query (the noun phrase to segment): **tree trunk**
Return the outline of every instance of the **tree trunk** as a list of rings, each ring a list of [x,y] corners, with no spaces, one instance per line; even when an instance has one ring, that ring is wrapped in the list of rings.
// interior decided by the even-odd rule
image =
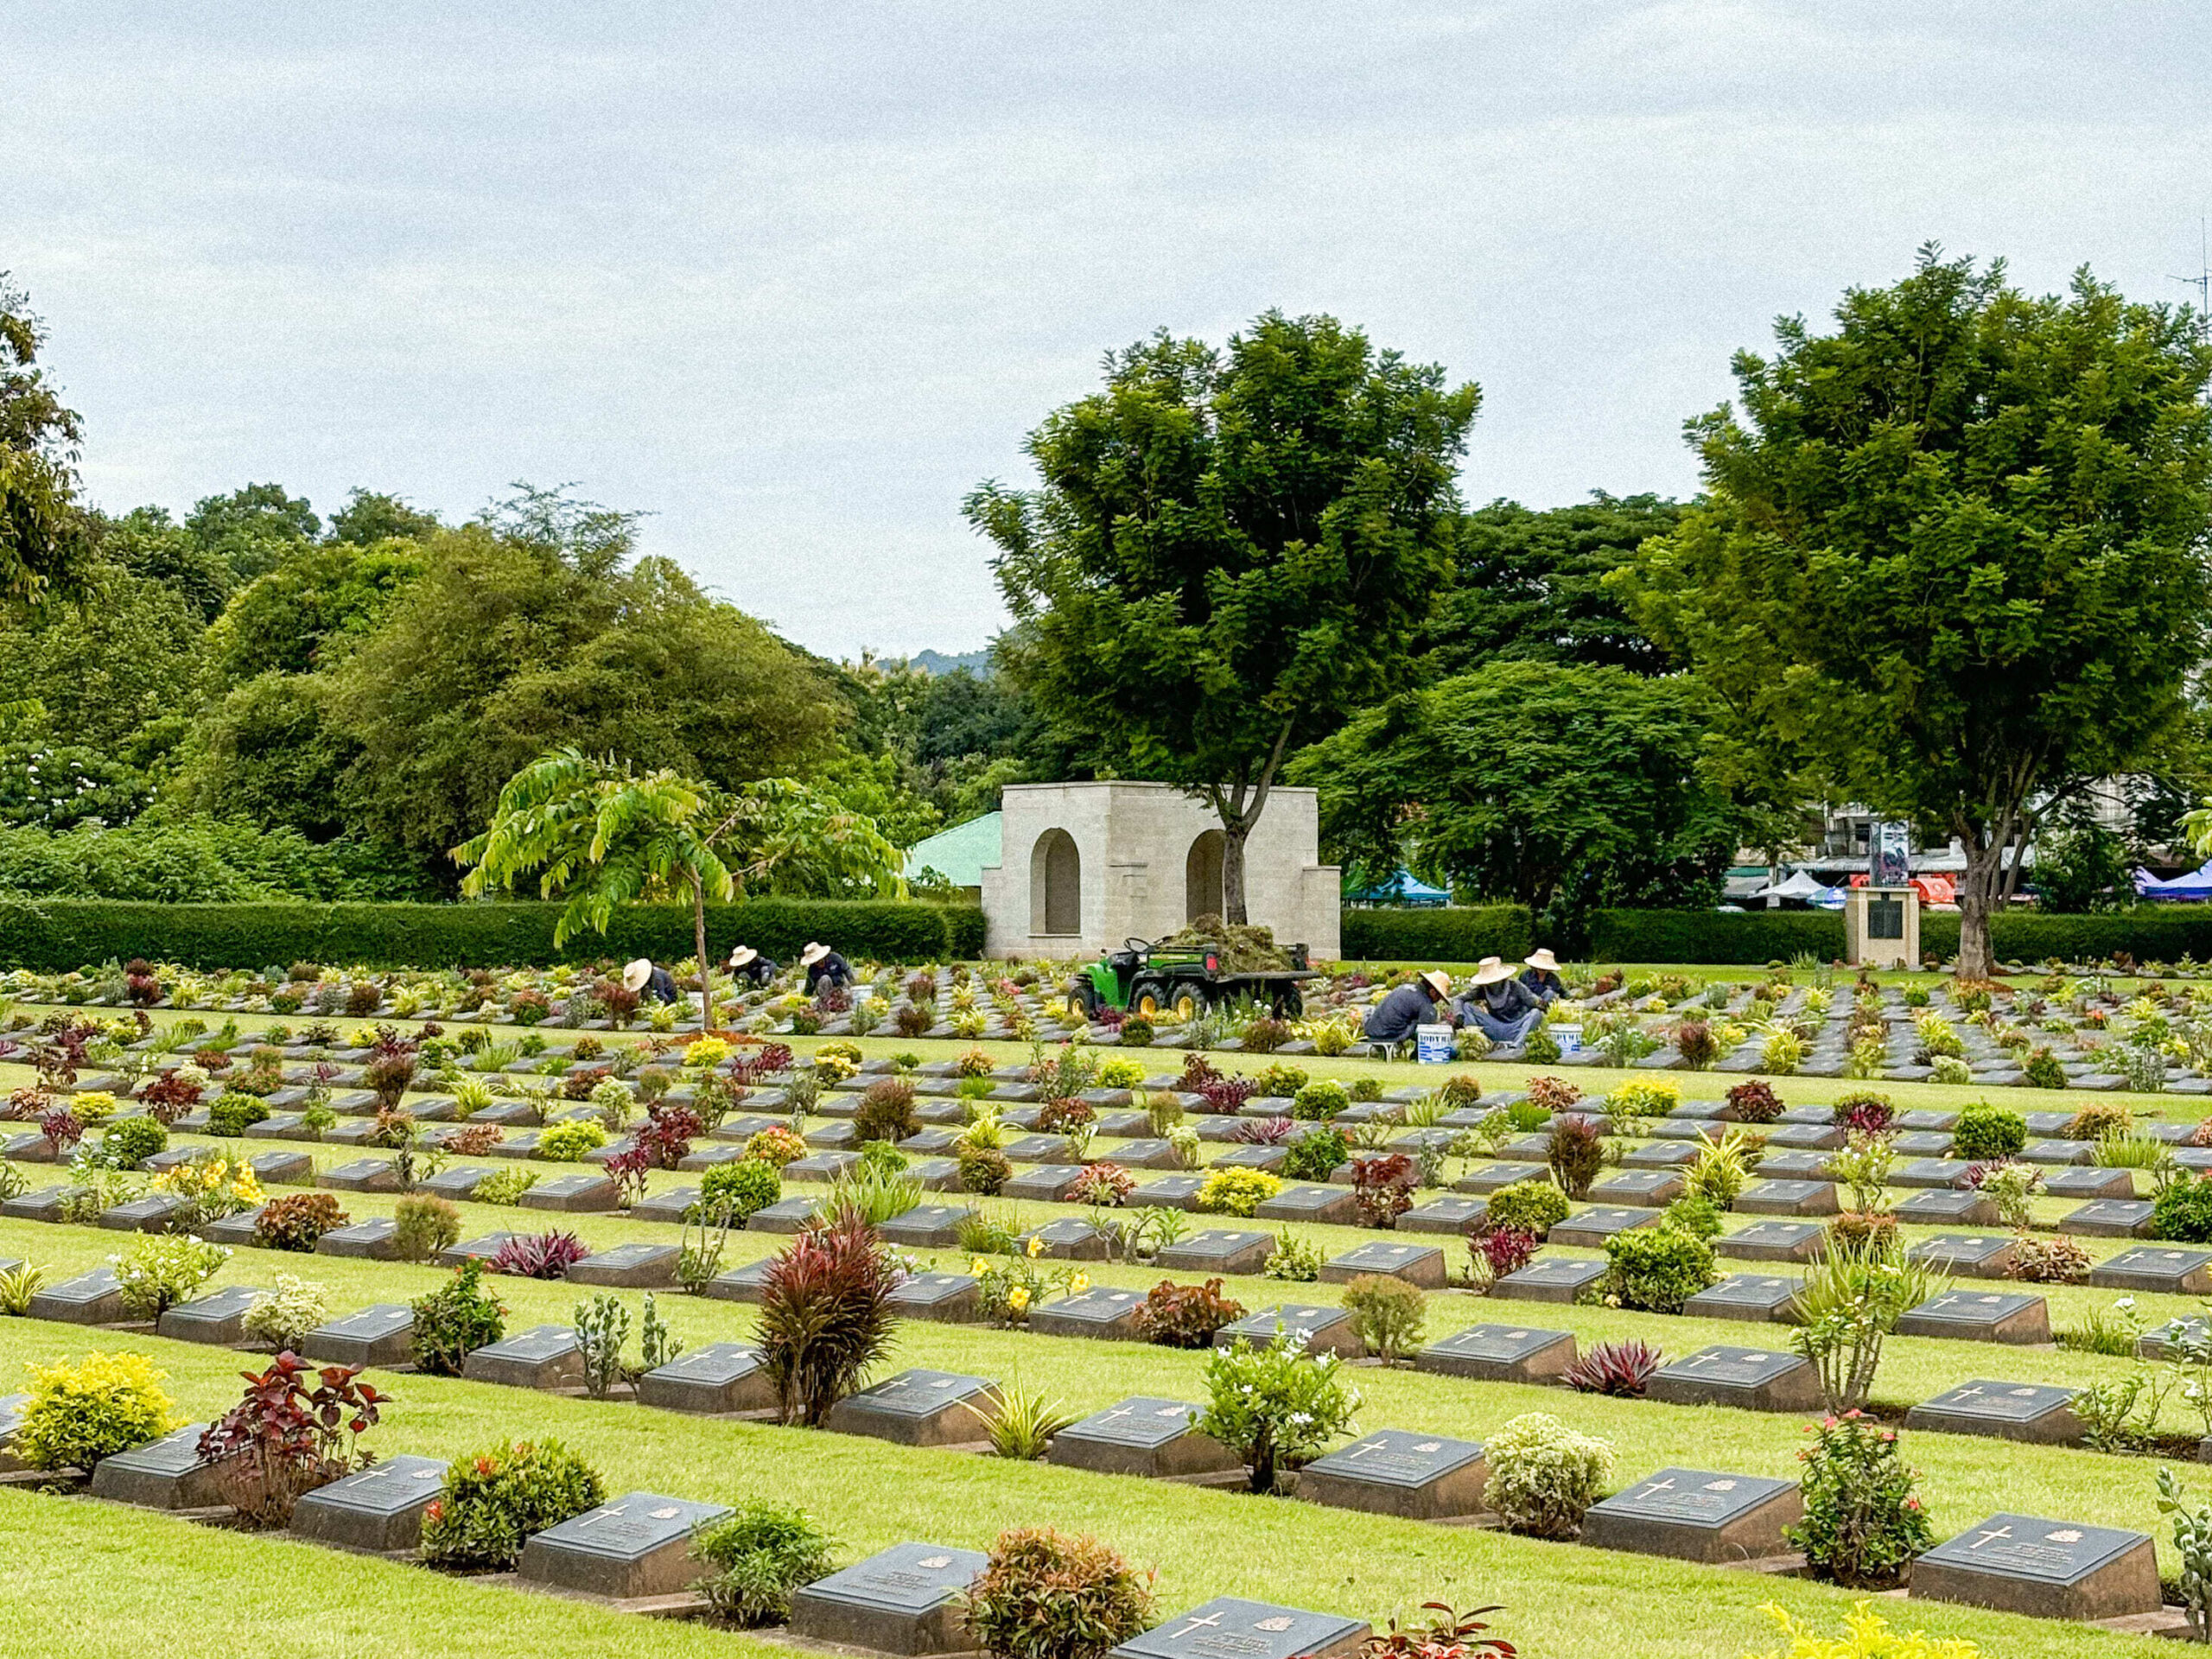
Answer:
[[[699,969],[702,1030],[712,1028],[714,1023],[712,1010],[712,977],[708,954],[702,882],[694,871],[690,877],[694,903],[695,942]]]
[[[1246,823],[1224,819],[1223,854],[1223,914],[1225,924],[1243,926],[1248,920],[1245,889],[1245,847],[1250,827]]]
[[[1994,963],[1991,949],[1989,923],[2003,880],[2004,838],[1993,838],[1986,847],[1978,836],[1969,843],[1967,865],[1958,891],[1961,916],[1961,938],[1957,970],[1960,980],[1984,980],[1991,977]]]

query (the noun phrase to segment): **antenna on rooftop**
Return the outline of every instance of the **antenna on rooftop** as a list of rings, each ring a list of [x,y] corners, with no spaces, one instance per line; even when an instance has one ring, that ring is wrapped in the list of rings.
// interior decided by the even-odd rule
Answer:
[[[2200,215],[2200,272],[2193,276],[2171,276],[2170,279],[2195,288],[2198,290],[2197,326],[2201,337],[2212,342],[2212,242],[2207,242],[2207,219]]]

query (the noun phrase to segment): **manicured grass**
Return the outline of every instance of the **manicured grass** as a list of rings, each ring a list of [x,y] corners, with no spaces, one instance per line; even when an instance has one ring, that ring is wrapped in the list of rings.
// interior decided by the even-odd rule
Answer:
[[[798,1500],[821,1516],[854,1557],[909,1538],[982,1548],[1003,1527],[1045,1523],[1097,1533],[1158,1572],[1163,1613],[1226,1592],[1381,1618],[1429,1599],[1508,1604],[1500,1630],[1548,1659],[1719,1659],[1765,1648],[1758,1605],[1770,1599],[1831,1627],[1853,1598],[1808,1583],[1253,1497],[759,1425],[710,1421],[442,1379],[382,1378],[399,1396],[377,1440],[385,1451],[456,1456],[505,1434],[557,1434],[595,1461],[613,1491],[640,1489],[722,1501],[761,1495]],[[186,1523],[71,1501],[0,1494],[0,1555],[10,1593],[0,1628],[8,1652],[232,1656],[244,1643],[284,1654],[690,1655],[737,1640],[717,1633],[611,1621],[604,1613],[264,1539],[186,1529]],[[1533,1405],[1563,1407],[1582,1426],[1621,1437],[1624,1469],[1681,1461],[1748,1472],[1787,1472],[1779,1426],[1723,1410],[1659,1414],[1660,1431],[1641,1427],[1636,1403],[1569,1400],[1531,1389],[1469,1386],[1456,1414],[1419,1386],[1440,1380],[1369,1373],[1363,1423],[1388,1427],[1418,1409],[1421,1425],[1462,1433]],[[1018,1349],[1025,1382],[1107,1398],[1134,1392],[1185,1392],[1203,1359],[1116,1344],[1046,1343],[979,1331],[908,1326],[899,1360],[1001,1373]],[[182,1409],[198,1417],[233,1396],[234,1356],[123,1333],[67,1333],[13,1321],[0,1323],[0,1365],[94,1346],[143,1348],[167,1368]],[[1980,1643],[1985,1655],[2111,1656],[2151,1650],[2144,1639],[1933,1604],[1897,1605],[1893,1618]],[[2082,1455],[1961,1444],[1955,1459],[1930,1436],[1915,1446],[1936,1485],[1961,1484],[1959,1508],[2029,1507],[2027,1489],[2060,1482]],[[2064,1513],[2102,1520],[2090,1491],[2076,1491]]]

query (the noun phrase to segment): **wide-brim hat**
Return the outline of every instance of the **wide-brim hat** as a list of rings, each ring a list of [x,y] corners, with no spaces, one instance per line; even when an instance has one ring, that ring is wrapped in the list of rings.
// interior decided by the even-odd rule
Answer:
[[[652,976],[652,963],[649,958],[638,958],[627,963],[622,972],[621,982],[625,988],[632,993],[642,991]]]
[[[1501,961],[1491,959],[1479,967],[1471,982],[1478,988],[1503,982],[1512,977],[1512,971]]]
[[[810,966],[822,960],[830,954],[830,947],[817,942],[810,942],[803,948],[799,960],[801,966]]]
[[[743,968],[756,960],[759,953],[753,947],[741,946],[733,950],[728,961],[727,966],[733,969]]]
[[[1447,998],[1451,994],[1451,985],[1448,976],[1438,970],[1428,970],[1420,976],[1435,993],[1439,998]]]
[[[1481,957],[1477,965],[1477,970],[1478,974],[1484,970],[1501,965],[1503,959],[1500,956],[1492,955]]]
[[[1560,967],[1552,951],[1547,948],[1539,948],[1525,959],[1525,965],[1546,971],[1557,972]]]

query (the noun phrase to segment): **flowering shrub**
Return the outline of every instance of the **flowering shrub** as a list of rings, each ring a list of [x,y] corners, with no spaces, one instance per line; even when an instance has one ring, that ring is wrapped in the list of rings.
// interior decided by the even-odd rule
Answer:
[[[602,1478],[579,1456],[550,1438],[538,1442],[502,1442],[485,1452],[453,1461],[440,1494],[424,1510],[420,1555],[427,1563],[454,1569],[503,1570],[516,1563],[525,1538],[592,1510],[605,1500]]]
[[[1850,1588],[1887,1589],[1899,1582],[1912,1559],[1935,1544],[1933,1529],[1914,1490],[1919,1476],[1901,1461],[1897,1433],[1854,1409],[1812,1427],[1815,1442],[1798,1453],[1806,1468],[1801,1481],[1804,1521],[1786,1529],[1791,1545],[1804,1552],[1813,1574]]]
[[[149,1181],[149,1190],[176,1194],[188,1200],[189,1208],[174,1218],[173,1224],[188,1228],[241,1212],[262,1202],[264,1196],[250,1163],[243,1158],[216,1151],[197,1153],[190,1160],[158,1173]]]
[[[1256,1350],[1241,1338],[1226,1349],[1216,1349],[1206,1371],[1208,1404],[1192,1423],[1194,1429],[1216,1440],[1246,1462],[1251,1491],[1276,1492],[1285,1474],[1306,1462],[1338,1435],[1357,1432],[1353,1418],[1361,1402],[1359,1394],[1338,1382],[1339,1360],[1334,1356],[1308,1357],[1296,1341],[1281,1335],[1271,1346]]]
[[[155,1320],[166,1311],[187,1300],[219,1269],[232,1251],[186,1233],[143,1236],[126,1254],[110,1258],[121,1287],[123,1310],[136,1320]]]
[[[972,1259],[969,1270],[980,1286],[980,1309],[986,1319],[1007,1328],[1026,1325],[1032,1313],[1051,1296],[1073,1297],[1085,1294],[1091,1285],[1087,1274],[1072,1266],[1058,1266],[1047,1275],[1036,1264],[1042,1255],[1045,1241],[1033,1235],[1022,1253],[1002,1263],[994,1262],[979,1255]]]

